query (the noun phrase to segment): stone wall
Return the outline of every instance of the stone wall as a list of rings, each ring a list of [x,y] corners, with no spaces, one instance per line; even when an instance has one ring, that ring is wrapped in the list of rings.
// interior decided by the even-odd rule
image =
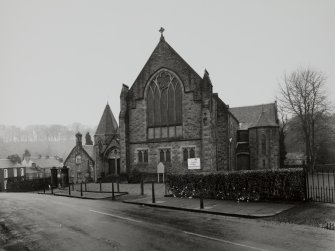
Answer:
[[[278,127],[261,127],[257,128],[249,128],[249,138],[250,160],[250,167],[252,170],[259,169],[275,169],[279,168],[279,131]],[[265,135],[266,143],[266,150],[264,154],[262,147],[262,135]]]
[[[162,148],[167,148],[171,149],[171,163],[164,163],[166,173],[183,173],[188,172],[187,162],[183,162],[183,147],[195,147],[195,157],[200,157],[201,155],[200,149],[201,149],[201,140],[194,140],[192,141],[176,141],[164,142],[150,143],[134,144],[130,144],[130,162],[131,170],[137,169],[139,171],[144,172],[157,173],[157,166],[160,162],[159,149]],[[148,163],[138,163],[138,158],[137,151],[144,149],[148,150]],[[201,172],[201,170],[198,171]]]

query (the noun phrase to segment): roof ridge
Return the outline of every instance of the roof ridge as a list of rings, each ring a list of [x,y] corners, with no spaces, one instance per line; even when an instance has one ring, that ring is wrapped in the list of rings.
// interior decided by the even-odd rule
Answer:
[[[239,106],[235,107],[230,107],[230,109],[239,108],[253,107],[257,107],[271,105],[275,104],[275,102],[270,102],[272,103],[265,103],[254,105]]]

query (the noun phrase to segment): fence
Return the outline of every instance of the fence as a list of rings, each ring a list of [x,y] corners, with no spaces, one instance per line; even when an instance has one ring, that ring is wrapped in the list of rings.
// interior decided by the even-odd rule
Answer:
[[[331,203],[335,203],[335,170],[332,168],[319,168],[315,170],[310,170],[306,171],[306,191],[308,199],[318,202]]]

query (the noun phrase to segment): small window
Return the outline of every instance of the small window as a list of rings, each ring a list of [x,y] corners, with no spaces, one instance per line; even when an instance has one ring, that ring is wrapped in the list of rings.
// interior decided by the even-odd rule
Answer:
[[[195,158],[195,147],[185,147],[187,148],[183,148],[183,161],[185,162],[190,158]]]
[[[144,162],[147,163],[148,163],[148,152],[146,149],[144,152]]]
[[[13,168],[13,176],[16,177],[17,177],[17,168]]]
[[[191,158],[195,158],[195,152],[194,148],[191,148],[189,152],[190,159]]]
[[[24,168],[20,168],[21,177],[22,176],[24,176]]]
[[[171,149],[160,149],[159,152],[160,158],[160,162],[171,162]]]
[[[164,150],[161,149],[160,152],[160,162],[164,162],[165,160],[164,154]]]
[[[189,149],[185,148],[183,150],[183,160],[185,163],[188,159],[188,150]]]
[[[143,162],[143,155],[142,151],[138,151],[138,162],[141,163]]]
[[[4,169],[4,178],[8,178],[8,169]]]
[[[81,164],[82,160],[82,159],[81,155],[77,155],[75,159],[76,164]]]
[[[148,163],[148,150],[138,150],[137,155],[138,153],[138,163]]]

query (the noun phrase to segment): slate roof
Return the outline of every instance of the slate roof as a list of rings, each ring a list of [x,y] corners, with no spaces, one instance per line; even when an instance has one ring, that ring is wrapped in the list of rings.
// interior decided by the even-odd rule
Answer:
[[[113,134],[117,133],[118,129],[118,125],[116,120],[111,110],[109,105],[107,104],[104,111],[98,126],[96,131],[95,135],[104,135]]]
[[[11,160],[7,159],[0,159],[0,169],[8,168],[19,167],[24,167],[19,163],[13,163]]]
[[[93,161],[94,159],[94,146],[92,145],[82,145],[83,148],[86,152],[91,158]]]
[[[238,129],[245,130],[254,127],[277,126],[279,126],[277,122],[276,105],[275,103],[268,103],[270,104],[265,104],[252,106],[248,106],[231,108],[229,109],[232,114],[237,118],[240,124],[240,128]]]
[[[63,166],[61,162],[57,159],[54,157],[48,157],[50,158],[44,157],[35,157],[31,156],[30,158],[30,162],[26,164],[25,165],[25,160],[22,161],[22,164],[27,167],[30,167],[31,165],[31,163],[35,163],[37,167],[42,168],[63,167],[61,166]]]

